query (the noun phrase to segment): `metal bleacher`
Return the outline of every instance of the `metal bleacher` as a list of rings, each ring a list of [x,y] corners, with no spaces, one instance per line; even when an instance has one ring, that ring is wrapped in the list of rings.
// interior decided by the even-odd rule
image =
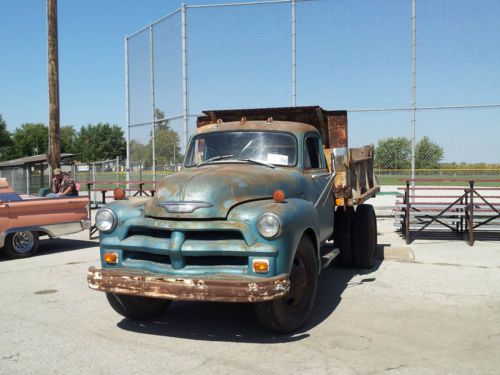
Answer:
[[[434,237],[451,233],[464,240],[471,246],[478,235],[484,238],[500,240],[500,180],[496,179],[469,180],[447,179],[406,179],[406,186],[399,189],[404,191],[404,195],[398,197],[394,208],[395,218],[394,225],[400,230],[408,245],[417,237],[432,234]],[[410,186],[414,183],[430,183],[434,186]],[[476,187],[478,183],[491,185],[498,182],[499,187],[487,186]],[[453,183],[453,186],[438,185]]]

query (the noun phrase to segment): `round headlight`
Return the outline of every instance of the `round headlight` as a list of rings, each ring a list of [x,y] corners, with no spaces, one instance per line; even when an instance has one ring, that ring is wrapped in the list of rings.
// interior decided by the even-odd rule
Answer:
[[[107,232],[111,231],[115,227],[116,223],[116,217],[114,213],[109,209],[105,208],[99,210],[96,215],[95,222],[96,220],[96,226],[100,231]]]
[[[259,232],[263,237],[268,238],[274,238],[279,234],[281,229],[281,225],[278,219],[274,214],[266,213],[260,217],[257,223],[257,228]]]

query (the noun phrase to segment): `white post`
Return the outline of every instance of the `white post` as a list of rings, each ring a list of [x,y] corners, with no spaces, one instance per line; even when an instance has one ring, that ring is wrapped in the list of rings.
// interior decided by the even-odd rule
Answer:
[[[188,74],[188,62],[187,39],[187,16],[186,18],[187,8],[184,2],[181,6],[181,17],[182,39],[182,65],[183,87],[183,109],[184,131],[184,138],[183,140],[184,144],[186,150],[187,148],[188,137],[189,117],[189,109]]]
[[[129,99],[130,101],[129,93],[130,95],[129,88],[129,71],[128,48],[128,39],[129,38],[125,37],[125,92],[126,124],[127,128],[126,137],[126,181],[127,179],[126,187],[128,195],[130,191],[130,183],[129,185],[130,177],[130,110]]]
[[[412,115],[412,142],[411,165],[411,178],[415,180],[415,171],[416,137],[416,0],[412,0],[412,59],[411,63],[412,69]],[[412,181],[412,187],[415,187],[415,181]]]

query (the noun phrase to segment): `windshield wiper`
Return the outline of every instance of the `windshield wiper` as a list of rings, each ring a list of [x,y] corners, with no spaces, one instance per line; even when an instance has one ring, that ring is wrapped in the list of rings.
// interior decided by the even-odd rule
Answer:
[[[197,167],[199,167],[205,164],[207,164],[211,162],[225,159],[230,158],[236,156],[232,154],[230,155],[222,155],[213,157],[201,162],[198,165],[197,163]]]
[[[242,161],[252,163],[269,167],[274,169],[276,167],[272,164],[268,163],[252,159],[237,159],[238,161]]]

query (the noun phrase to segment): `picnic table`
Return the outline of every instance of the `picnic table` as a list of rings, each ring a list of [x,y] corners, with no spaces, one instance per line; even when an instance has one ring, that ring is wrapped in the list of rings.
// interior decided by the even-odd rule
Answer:
[[[89,193],[89,200],[90,198],[90,191],[102,193],[102,204],[106,204],[106,196],[107,192],[112,191],[120,185],[126,185],[131,187],[123,189],[124,191],[129,192],[133,192],[132,196],[154,196],[156,189],[156,185],[157,181],[151,180],[133,180],[127,181],[105,180],[90,180],[86,181],[81,181],[80,184],[85,184]],[[146,188],[145,185],[153,185],[149,188]]]
[[[133,180],[127,181],[105,180],[85,180],[78,183],[81,185],[85,184],[87,187],[89,203],[88,206],[88,214],[91,219],[91,209],[100,207],[96,201],[93,207],[92,204],[92,200],[91,191],[95,193],[100,192],[102,197],[100,204],[106,204],[107,193],[122,185],[131,186],[122,190],[133,192],[132,196],[154,196],[156,188],[157,181],[151,180]],[[92,235],[98,231],[94,223],[90,228],[89,233],[89,238],[92,238]],[[146,185],[153,185],[147,189]]]

